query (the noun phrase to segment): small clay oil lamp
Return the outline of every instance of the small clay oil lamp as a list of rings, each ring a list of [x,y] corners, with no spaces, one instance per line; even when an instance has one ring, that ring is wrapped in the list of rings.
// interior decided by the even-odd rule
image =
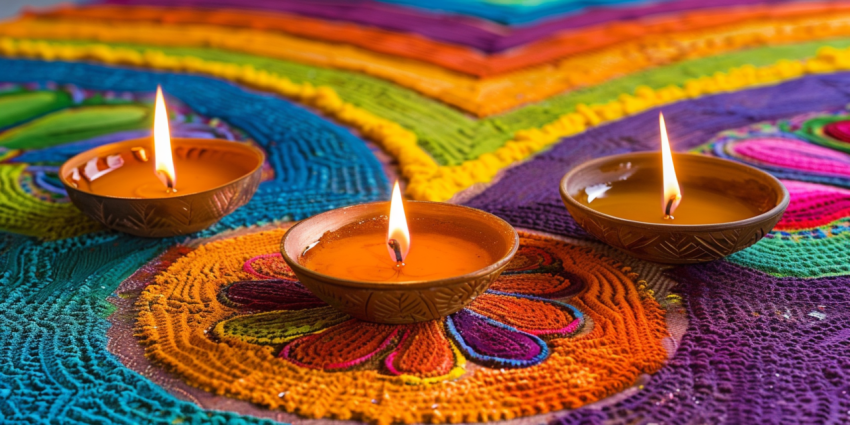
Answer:
[[[569,212],[581,227],[609,245],[622,249],[639,258],[660,263],[681,264],[706,262],[724,257],[754,244],[768,233],[780,219],[790,200],[788,192],[778,179],[760,170],[729,160],[694,154],[672,154],[667,136],[663,115],[659,115],[662,152],[639,152],[603,157],[578,166],[563,177],[560,187],[561,196]]]
[[[446,203],[403,201],[396,182],[391,201],[357,205],[323,213],[298,223],[288,230],[281,243],[282,256],[305,287],[332,306],[362,320],[398,324],[432,320],[458,311],[487,289],[502,272],[517,251],[519,241],[517,232],[504,220],[480,210]]]
[[[153,138],[134,139],[101,146],[75,156],[64,163],[60,169],[60,177],[72,202],[82,211],[109,228],[143,237],[164,237],[186,234],[205,229],[250,200],[259,185],[265,155],[258,149],[246,144],[214,139],[170,138],[168,118],[162,93],[158,86],[156,99]]]

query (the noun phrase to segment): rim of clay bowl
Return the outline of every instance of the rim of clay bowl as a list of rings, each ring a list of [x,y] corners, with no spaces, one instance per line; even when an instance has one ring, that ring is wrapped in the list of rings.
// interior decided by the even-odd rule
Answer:
[[[243,149],[256,155],[258,159],[257,165],[240,177],[215,187],[197,192],[178,194],[166,197],[147,198],[137,197],[111,196],[96,193],[80,189],[67,181],[65,177],[72,163],[76,163],[75,167],[81,165],[80,158],[87,158],[92,157],[92,151],[101,151],[110,152],[122,145],[137,146],[144,141],[149,141],[153,138],[137,138],[103,145],[80,153],[65,161],[59,169],[59,177],[66,189],[89,196],[103,199],[135,201],[144,201],[171,200],[194,196],[208,195],[233,184],[241,182],[261,170],[265,162],[265,153],[260,149],[247,143],[218,139],[186,138],[172,138],[172,151],[176,142],[190,141],[199,147],[208,146],[223,146],[227,148]],[[145,142],[147,147],[151,142]]]
[[[639,151],[602,157],[585,162],[566,173],[561,180],[559,186],[559,191],[564,202],[591,215],[602,216],[610,220],[624,225],[639,226],[659,229],[667,232],[678,231],[686,232],[709,231],[722,231],[747,226],[764,221],[783,213],[790,203],[790,195],[786,187],[775,176],[754,167],[729,160],[709,156],[687,153],[673,153],[674,157],[688,156],[691,160],[717,163],[737,168],[772,186],[778,194],[776,205],[772,208],[760,214],[741,220],[722,223],[682,225],[684,224],[674,224],[652,223],[627,219],[603,213],[580,203],[567,192],[567,186],[570,180],[586,170],[602,164],[620,162],[631,159],[660,156],[660,152],[652,151]]]
[[[495,222],[505,230],[509,229],[513,236],[510,247],[503,256],[488,266],[463,275],[435,280],[424,280],[404,282],[392,282],[358,281],[332,276],[314,271],[300,264],[298,260],[292,258],[286,248],[286,240],[298,227],[309,225],[310,220],[316,220],[326,215],[344,213],[348,210],[373,208],[379,205],[389,204],[389,201],[382,201],[360,204],[341,208],[325,212],[300,221],[288,229],[280,242],[280,250],[286,263],[295,271],[303,273],[316,279],[339,286],[364,289],[391,290],[421,289],[439,286],[446,286],[469,281],[486,276],[506,266],[517,252],[519,245],[519,236],[515,228],[506,221],[490,213],[477,209],[465,206],[440,202],[405,200],[405,206],[412,204],[437,204],[453,208],[464,209],[482,215]],[[304,247],[300,247],[298,254],[299,258]]]

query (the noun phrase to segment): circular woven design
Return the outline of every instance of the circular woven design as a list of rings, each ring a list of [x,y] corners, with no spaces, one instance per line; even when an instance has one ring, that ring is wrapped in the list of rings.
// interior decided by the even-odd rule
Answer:
[[[507,419],[581,406],[618,392],[634,384],[640,375],[657,371],[668,356],[661,343],[667,332],[662,310],[632,272],[591,249],[529,234],[521,234],[521,248],[506,272],[489,289],[466,308],[442,320],[409,325],[389,325],[360,322],[330,308],[300,285],[276,251],[283,231],[276,230],[208,243],[175,261],[146,288],[138,300],[137,334],[146,347],[146,355],[192,385],[210,391],[315,418],[357,419],[387,423],[481,421]]]

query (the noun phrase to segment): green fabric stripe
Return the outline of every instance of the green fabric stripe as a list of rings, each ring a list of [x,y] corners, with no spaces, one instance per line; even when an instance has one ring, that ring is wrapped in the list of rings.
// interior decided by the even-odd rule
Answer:
[[[88,139],[110,133],[120,131],[148,128],[152,126],[152,116],[149,106],[128,104],[128,105],[94,106],[84,106],[58,111],[32,121],[0,134],[0,146],[12,149],[40,149]]]
[[[819,47],[828,46],[842,48],[850,46],[850,39],[842,38],[795,44],[757,48],[663,66],[609,81],[600,85],[567,93],[499,115],[477,120],[439,102],[387,81],[357,73],[316,67],[280,60],[214,49],[148,46],[122,43],[104,43],[110,46],[121,47],[138,51],[157,50],[169,55],[188,56],[234,64],[250,64],[257,68],[285,76],[295,82],[332,87],[346,101],[386,119],[396,122],[415,133],[419,138],[421,146],[442,165],[455,165],[496,149],[512,138],[517,130],[541,127],[563,114],[572,112],[578,103],[595,104],[616,100],[621,93],[633,93],[638,86],[644,85],[655,88],[682,84],[686,79],[709,75],[747,64],[758,66],[768,65],[782,59],[798,60],[813,56]],[[92,42],[41,40],[53,44],[86,45]]]
[[[831,234],[828,238],[816,238],[809,235],[805,236],[791,237],[776,235],[780,232],[773,232],[774,238],[765,238],[749,248],[731,255],[727,260],[745,267],[759,270],[778,277],[791,277],[810,278],[847,275],[847,264],[850,264],[850,252],[847,248],[850,244],[850,231],[848,227],[850,220],[844,219],[827,226],[819,227]]]
[[[68,93],[60,91],[33,91],[27,92],[15,91],[0,94],[0,128],[4,128],[49,112],[64,108],[72,104],[71,96]]]

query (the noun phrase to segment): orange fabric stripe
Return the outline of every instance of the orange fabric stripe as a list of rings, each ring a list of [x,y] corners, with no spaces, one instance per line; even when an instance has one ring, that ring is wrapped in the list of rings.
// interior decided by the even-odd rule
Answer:
[[[829,2],[760,6],[735,9],[712,9],[629,22],[606,23],[577,30],[560,32],[548,38],[505,52],[489,56],[471,48],[430,40],[417,35],[400,33],[341,22],[326,21],[289,14],[260,12],[230,9],[216,10],[133,6],[93,6],[74,8],[60,8],[52,11],[27,14],[42,18],[150,22],[169,24],[201,24],[278,31],[307,38],[349,44],[377,52],[417,60],[476,77],[491,77],[550,62],[569,56],[590,52],[642,37],[686,32],[752,21],[780,21],[787,18],[798,19],[813,15],[850,12],[850,3]]]

